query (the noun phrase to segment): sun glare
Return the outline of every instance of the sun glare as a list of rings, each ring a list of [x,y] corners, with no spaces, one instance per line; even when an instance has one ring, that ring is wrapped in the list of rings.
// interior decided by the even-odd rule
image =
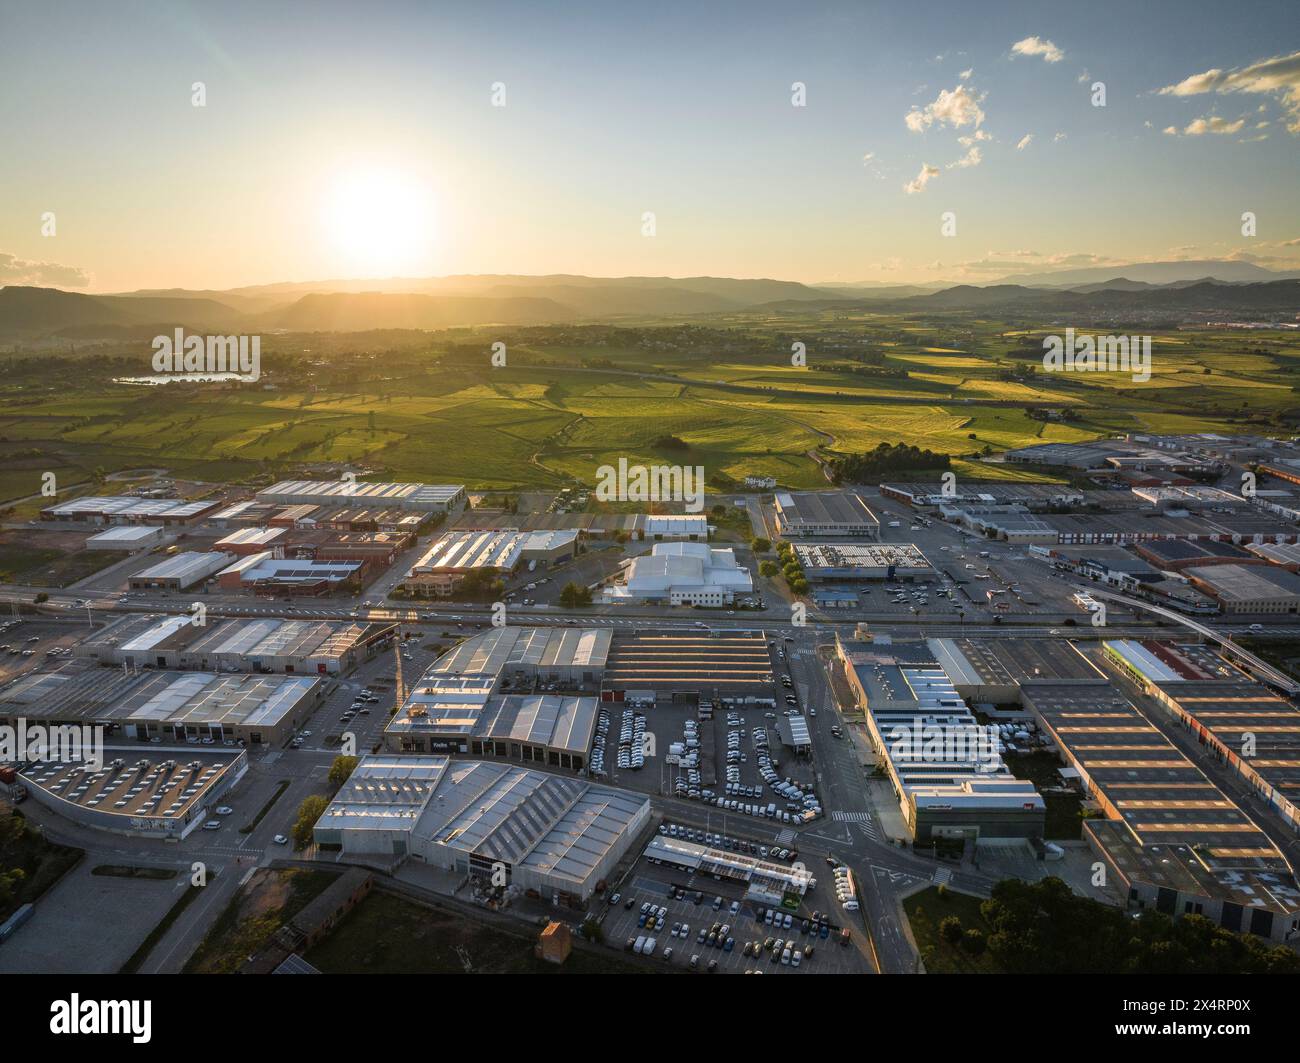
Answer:
[[[341,265],[352,275],[389,276],[427,269],[433,258],[433,198],[431,189],[412,178],[395,171],[368,170],[343,173],[332,184],[325,205],[325,223],[328,237]]]

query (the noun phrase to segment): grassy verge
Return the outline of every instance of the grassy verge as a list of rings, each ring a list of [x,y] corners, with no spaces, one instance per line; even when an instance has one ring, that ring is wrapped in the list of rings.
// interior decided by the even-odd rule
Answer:
[[[533,954],[536,928],[511,931],[467,918],[459,912],[445,911],[381,891],[374,891],[343,919],[333,932],[308,953],[306,959],[324,973],[434,974],[493,973],[538,973],[551,972],[587,974],[645,973],[645,969],[628,963],[617,952],[594,952],[576,948],[560,968],[537,959]]]
[[[933,974],[956,973],[1001,973],[1001,968],[987,953],[975,957],[959,946],[952,945],[940,935],[939,928],[945,918],[953,916],[960,920],[963,930],[977,929],[987,934],[989,929],[979,911],[984,899],[946,889],[941,892],[939,887],[931,887],[906,899],[903,905],[927,972]]]
[[[251,821],[239,829],[240,834],[250,834],[257,827],[290,785],[290,780],[282,780],[278,783],[275,791]]]
[[[166,880],[175,878],[178,872],[174,869],[123,865],[99,865],[92,869],[92,875],[114,877],[159,880]]]

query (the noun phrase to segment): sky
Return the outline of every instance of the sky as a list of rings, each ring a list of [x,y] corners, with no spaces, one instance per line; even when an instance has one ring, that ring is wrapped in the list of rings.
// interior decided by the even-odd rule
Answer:
[[[769,277],[815,283],[989,282],[1017,273],[1167,259],[1242,258],[1272,269],[1300,268],[1300,15],[1294,0],[1252,2],[806,3],[651,3],[370,3],[0,2],[0,284],[38,284],[90,292],[179,287],[202,289],[333,278],[491,273]],[[1255,216],[1255,235],[1242,236],[1244,212]]]

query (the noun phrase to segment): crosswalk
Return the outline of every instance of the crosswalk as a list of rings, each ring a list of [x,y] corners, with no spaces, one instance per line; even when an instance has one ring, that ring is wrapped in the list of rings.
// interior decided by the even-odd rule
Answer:
[[[831,810],[831,818],[833,822],[871,824],[872,820],[870,814],[866,812],[856,811]]]
[[[950,882],[952,878],[952,873],[951,869],[944,867],[938,867],[935,871],[932,877],[932,882],[936,885],[944,885]]]
[[[777,836],[776,840],[777,846],[789,846],[793,844],[795,840],[795,833],[792,829],[786,828],[781,830]]]

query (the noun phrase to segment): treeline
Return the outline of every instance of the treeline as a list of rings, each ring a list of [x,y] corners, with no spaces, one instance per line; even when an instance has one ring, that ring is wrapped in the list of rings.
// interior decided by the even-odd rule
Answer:
[[[1000,882],[980,908],[988,927],[986,942],[989,954],[1009,973],[1036,974],[1203,974],[1300,973],[1300,956],[1289,949],[1248,934],[1232,933],[1200,915],[1186,915],[1177,920],[1151,909],[1135,914],[1073,893],[1062,880],[1052,877],[1033,884],[1014,879]]]
[[[950,459],[948,455],[901,443],[895,444],[881,443],[872,451],[832,458],[828,464],[835,483],[861,483],[881,475],[888,475],[903,471],[940,470],[950,468]]]

